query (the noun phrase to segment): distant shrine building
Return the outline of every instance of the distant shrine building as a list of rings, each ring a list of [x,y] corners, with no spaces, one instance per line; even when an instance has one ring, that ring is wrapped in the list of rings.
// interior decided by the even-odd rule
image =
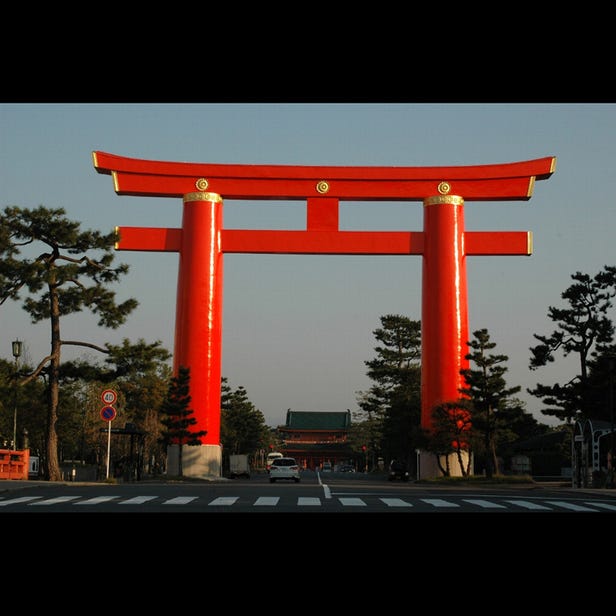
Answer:
[[[331,464],[332,469],[342,464],[350,464],[356,466],[355,454],[348,440],[351,423],[351,411],[338,412],[334,411],[294,411],[289,409],[286,414],[286,424],[277,427],[277,431],[281,444],[279,448],[281,453],[294,458],[302,468],[313,470],[323,467],[324,462]]]

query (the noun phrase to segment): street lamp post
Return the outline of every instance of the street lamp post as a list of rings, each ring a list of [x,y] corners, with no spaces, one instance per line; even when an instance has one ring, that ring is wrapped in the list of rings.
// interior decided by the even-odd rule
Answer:
[[[420,457],[421,451],[419,448],[415,449],[416,457],[416,477],[417,481],[419,481],[421,477],[420,468]]]
[[[15,375],[14,398],[14,411],[13,430],[13,434],[12,449],[15,450],[17,449],[17,443],[16,439],[17,433],[17,386],[18,367],[19,357],[21,356],[22,348],[22,342],[18,340],[12,341],[12,352],[15,359]]]
[[[614,375],[615,359],[613,356],[609,358],[609,408],[611,428],[610,441],[610,462],[609,483],[609,487],[614,487],[615,462],[615,436],[614,431],[615,431],[614,408]]]

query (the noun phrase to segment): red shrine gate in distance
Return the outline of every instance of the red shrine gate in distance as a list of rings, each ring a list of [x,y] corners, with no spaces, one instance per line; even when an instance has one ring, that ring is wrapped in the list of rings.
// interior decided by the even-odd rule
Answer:
[[[111,175],[117,195],[183,198],[182,228],[118,227],[117,250],[179,252],[174,349],[174,374],[182,366],[189,367],[191,404],[197,424],[193,428],[208,431],[201,446],[183,448],[182,467],[187,477],[220,476],[222,460],[220,436],[223,280],[223,253],[385,255],[419,255],[423,256],[421,333],[422,349],[421,382],[421,426],[431,428],[433,407],[459,399],[459,390],[464,384],[460,371],[469,367],[466,357],[469,343],[466,256],[532,254],[532,232],[514,231],[464,231],[464,201],[526,201],[531,198],[535,181],[549,179],[556,169],[555,156],[506,164],[442,167],[363,167],[209,164],[155,161],[126,158],[102,152],[92,152],[96,172]],[[422,201],[424,209],[423,231],[339,231],[339,201]],[[307,203],[306,230],[244,230],[223,228],[223,200],[303,200]],[[441,475],[433,455],[421,451],[420,476],[424,479]],[[177,445],[169,448],[168,473],[177,465]]]

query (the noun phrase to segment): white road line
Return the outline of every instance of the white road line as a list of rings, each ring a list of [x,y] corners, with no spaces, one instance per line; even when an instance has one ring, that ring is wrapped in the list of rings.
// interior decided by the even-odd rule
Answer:
[[[120,505],[127,505],[142,504],[152,500],[158,498],[157,496],[139,496],[117,503]]]
[[[316,497],[299,497],[297,503],[300,506],[320,506],[321,502],[320,498]]]
[[[164,502],[163,501],[163,505],[184,505],[189,503],[197,499],[197,496],[181,496],[179,497],[175,497]]]
[[[507,500],[506,502],[531,510],[551,510],[551,508],[533,502],[521,500]]]
[[[280,501],[279,497],[260,497],[255,501],[254,505],[257,506],[275,506]]]
[[[497,503],[480,499],[463,499],[464,501],[487,509],[492,508],[492,509],[499,508],[506,508],[505,506]]]
[[[232,496],[230,497],[218,497],[208,504],[208,506],[229,506],[234,504],[238,499],[239,501],[239,496]]]
[[[71,501],[82,497],[80,496],[60,496],[58,497],[30,503],[29,502],[29,506],[38,506],[36,505],[44,506],[57,504]]]
[[[412,507],[413,505],[401,499],[397,498],[381,498],[380,500],[389,507]]]
[[[586,507],[569,502],[563,501],[545,501],[549,504],[555,505],[573,511],[582,512],[580,511],[591,512],[597,512],[597,510],[589,507]]]
[[[459,507],[460,505],[441,499],[420,499],[426,503],[432,505],[436,507],[455,508]]]
[[[343,497],[339,498],[340,503],[345,506],[367,506],[365,502],[362,499],[358,498],[341,498]]]
[[[605,509],[612,511],[616,511],[616,505],[606,504],[608,503],[592,502],[586,502],[586,504]]]
[[[113,500],[114,499],[120,498],[120,496],[107,495],[95,497],[82,501],[72,504],[77,505],[95,505]]]
[[[39,496],[30,496],[28,497],[20,497],[7,500],[3,501],[0,501],[0,506],[4,506],[14,504],[24,503],[39,499],[43,497]]]

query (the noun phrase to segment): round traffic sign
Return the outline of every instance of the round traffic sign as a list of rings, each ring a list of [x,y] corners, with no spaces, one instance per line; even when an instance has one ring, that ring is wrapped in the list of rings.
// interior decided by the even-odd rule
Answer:
[[[100,414],[102,419],[106,421],[112,421],[116,416],[116,409],[112,406],[106,406],[101,409]]]
[[[112,405],[116,402],[117,398],[117,394],[114,390],[110,389],[105,389],[102,393],[101,397],[102,401],[108,405]]]

